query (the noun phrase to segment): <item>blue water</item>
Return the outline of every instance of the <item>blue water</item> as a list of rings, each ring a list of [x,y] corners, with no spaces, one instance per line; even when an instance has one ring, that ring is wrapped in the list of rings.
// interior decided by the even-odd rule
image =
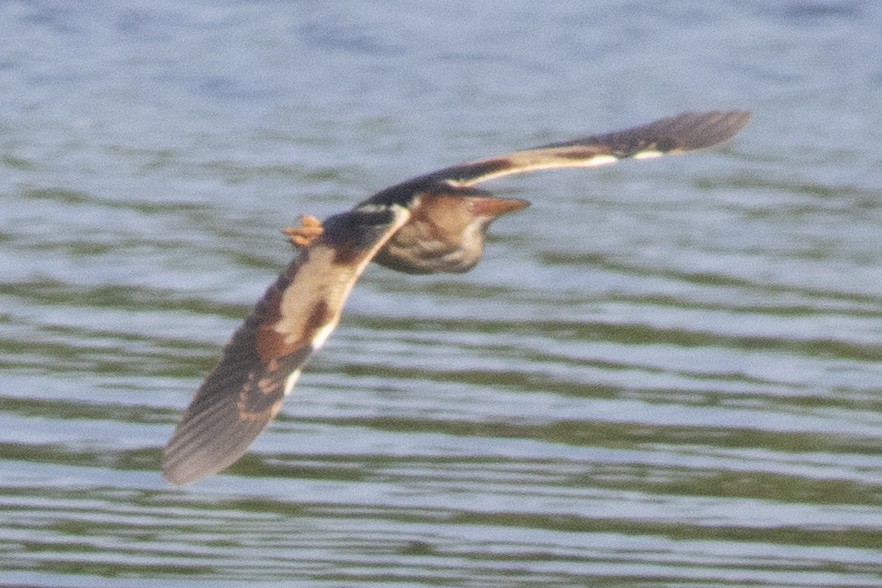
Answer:
[[[330,6],[309,2],[6,2],[0,9],[0,584],[14,586],[879,586],[882,581],[882,70],[878,46],[882,9],[871,2],[610,2],[364,2]],[[753,123],[729,145],[686,156],[504,179],[486,187],[534,202],[532,208],[496,222],[483,263],[469,274],[416,277],[370,267],[349,300],[340,327],[306,371],[278,419],[231,470],[181,490],[159,477],[160,449],[232,331],[292,254],[279,232],[300,214],[331,215],[400,180],[458,162],[648,121],[689,109],[752,109]]]

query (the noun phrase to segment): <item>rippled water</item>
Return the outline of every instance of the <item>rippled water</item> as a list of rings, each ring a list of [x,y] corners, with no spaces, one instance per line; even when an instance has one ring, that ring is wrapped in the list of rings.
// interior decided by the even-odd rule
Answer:
[[[882,113],[882,66],[877,56],[881,9],[869,2],[702,2],[351,3],[337,9],[310,2],[83,3],[15,2],[0,4],[0,363],[0,584],[25,586],[368,585],[505,586],[877,586],[882,584]],[[307,370],[279,418],[230,471],[182,489],[165,484],[158,472],[161,448],[228,337],[291,254],[278,231],[299,214],[331,215],[398,180],[460,161],[639,123],[686,109],[750,108],[753,124],[729,146],[677,158],[513,178],[489,186],[506,195],[531,199],[534,207],[498,221],[483,264],[467,275],[412,277],[372,266],[350,300],[341,326]]]

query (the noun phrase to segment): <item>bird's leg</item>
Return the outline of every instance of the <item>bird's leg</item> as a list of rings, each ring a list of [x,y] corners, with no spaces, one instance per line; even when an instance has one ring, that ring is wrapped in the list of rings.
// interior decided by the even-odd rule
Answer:
[[[290,227],[283,229],[283,232],[292,244],[295,249],[299,249],[310,246],[323,232],[323,228],[321,223],[316,217],[309,215],[301,215],[300,222],[302,224],[298,227]]]

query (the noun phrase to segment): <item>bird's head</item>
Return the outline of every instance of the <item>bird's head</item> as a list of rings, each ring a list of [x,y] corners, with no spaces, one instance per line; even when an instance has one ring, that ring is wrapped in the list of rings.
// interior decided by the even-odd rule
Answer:
[[[524,200],[498,197],[482,190],[454,187],[445,184],[422,192],[414,200],[410,210],[411,216],[408,222],[398,230],[374,260],[390,268],[409,273],[463,272],[472,268],[481,259],[487,227],[501,215],[523,209],[530,204]]]

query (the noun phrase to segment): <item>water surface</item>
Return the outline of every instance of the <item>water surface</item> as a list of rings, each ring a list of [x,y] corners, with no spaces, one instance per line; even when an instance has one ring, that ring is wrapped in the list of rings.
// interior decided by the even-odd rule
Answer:
[[[35,1],[5,3],[0,10],[0,306],[0,570],[7,585],[48,586],[605,586],[877,586],[882,584],[882,237],[882,67],[876,58],[881,11],[869,2],[685,2],[649,6],[627,2],[355,4],[335,9],[308,2],[95,3],[71,5]],[[730,145],[689,156],[506,179],[488,187],[534,202],[530,209],[497,222],[483,263],[470,274],[413,277],[372,266],[354,291],[339,329],[312,363],[277,420],[230,471],[182,489],[165,484],[158,472],[161,448],[227,338],[292,254],[278,231],[301,213],[328,216],[399,180],[456,162],[707,108],[752,108],[755,121]]]

